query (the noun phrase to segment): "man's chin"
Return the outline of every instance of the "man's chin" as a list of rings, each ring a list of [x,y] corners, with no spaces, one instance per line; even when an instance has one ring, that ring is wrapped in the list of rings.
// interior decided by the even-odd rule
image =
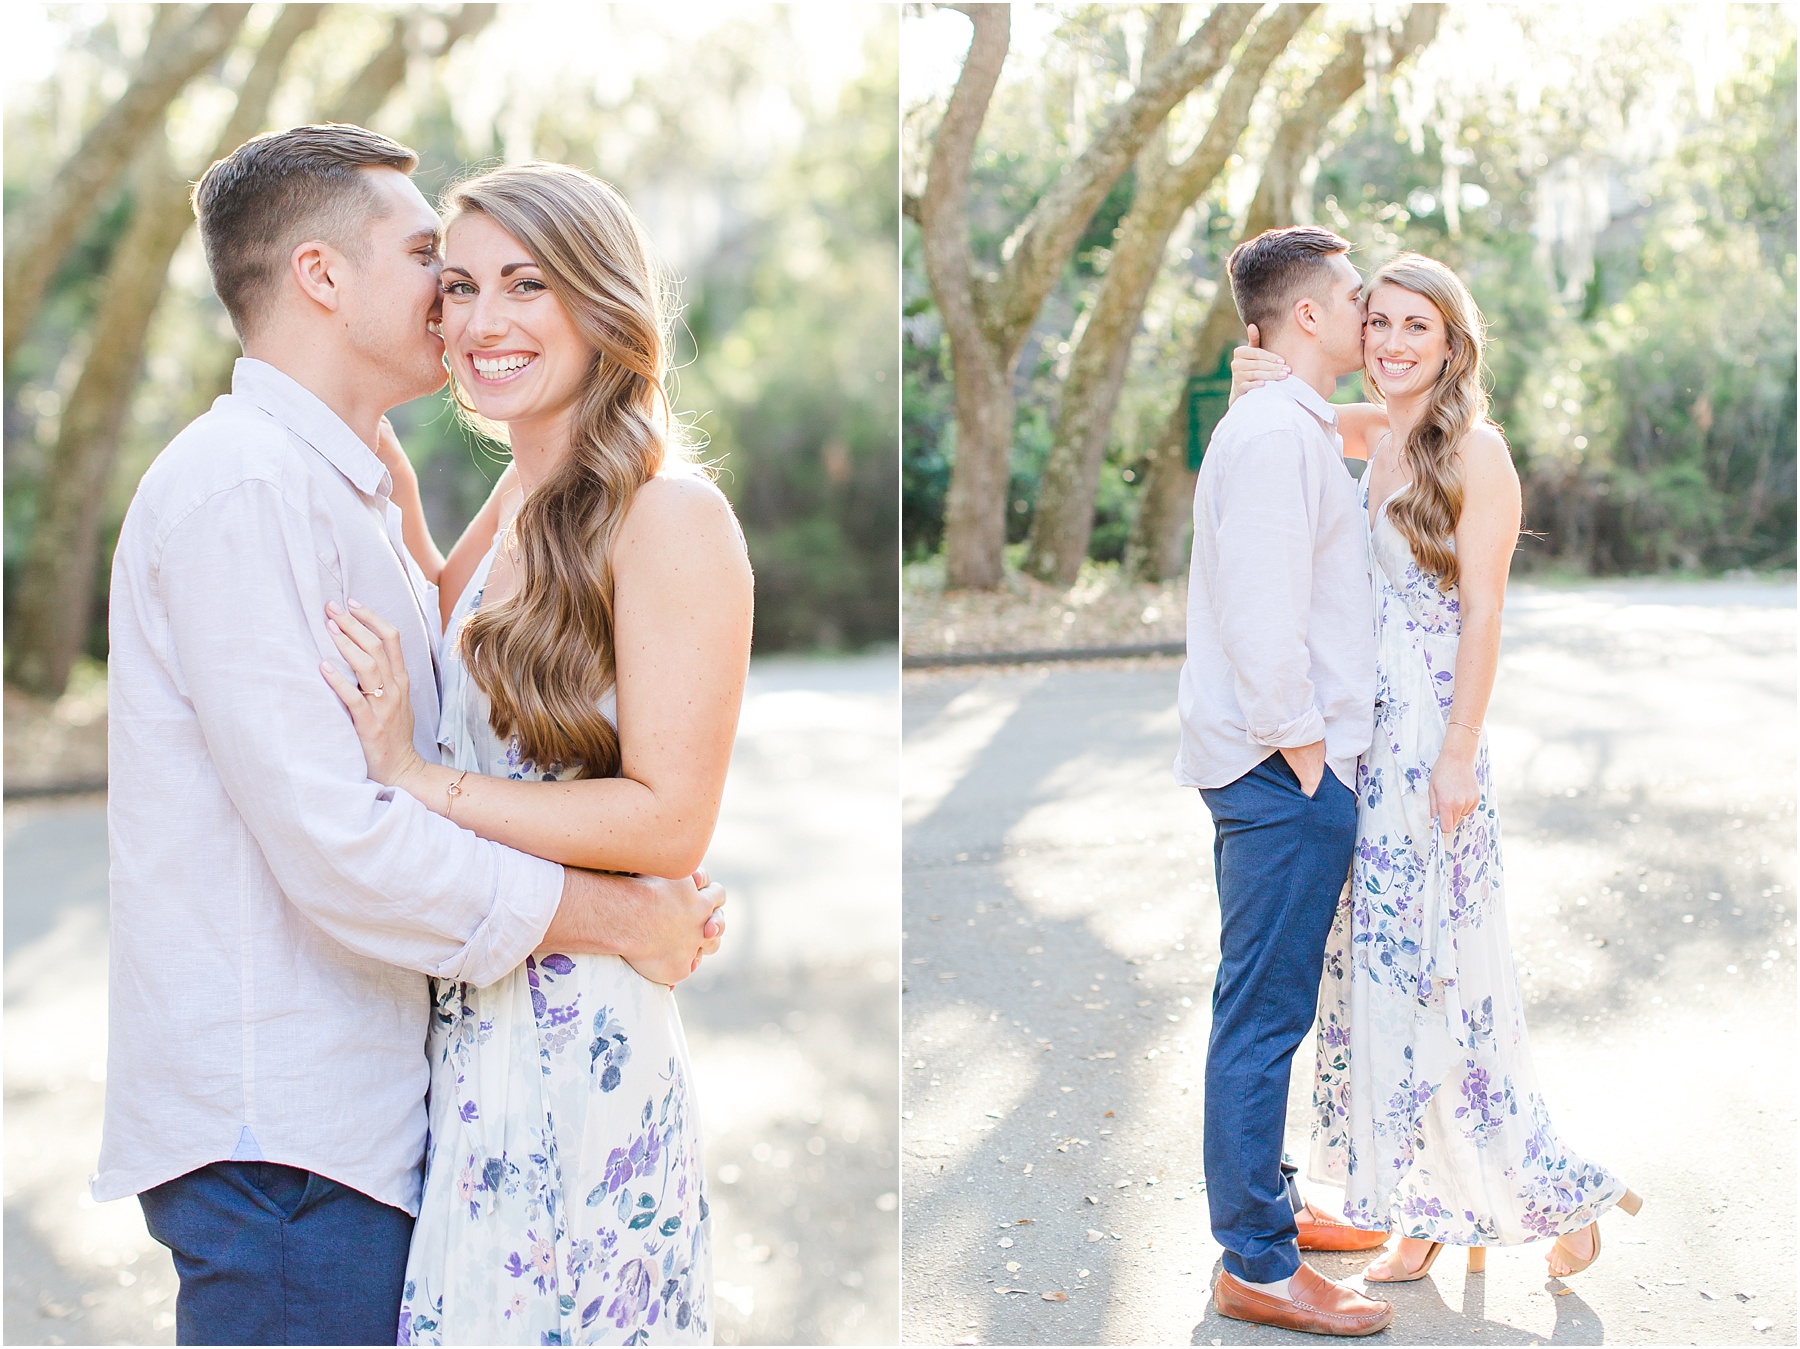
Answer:
[[[440,362],[433,365],[429,371],[422,371],[415,388],[407,397],[406,401],[411,401],[437,393],[444,389],[448,381],[448,375]]]

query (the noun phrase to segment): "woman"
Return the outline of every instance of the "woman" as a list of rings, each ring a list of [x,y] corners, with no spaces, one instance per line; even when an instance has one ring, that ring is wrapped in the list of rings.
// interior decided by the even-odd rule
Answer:
[[[686,461],[662,386],[668,360],[662,286],[638,222],[611,187],[568,167],[534,164],[491,171],[451,191],[442,280],[442,337],[457,401],[488,427],[504,426],[514,464],[446,560],[430,544],[413,475],[391,434],[383,439],[410,550],[440,589],[445,621],[440,765],[413,753],[407,699],[380,696],[407,674],[380,615],[332,610],[329,625],[357,680],[326,672],[354,719],[373,776],[487,838],[572,866],[682,877],[697,868],[717,818],[746,672],[751,623],[751,576],[736,523],[722,495]],[[430,1142],[424,1196],[411,1247],[399,1328],[400,1343],[697,1343],[711,1340],[708,1210],[686,1048],[671,989],[641,977],[621,959],[541,953],[489,988],[439,983],[431,1036]]]
[[[1532,1068],[1505,921],[1499,830],[1483,723],[1497,669],[1505,582],[1521,519],[1521,490],[1507,444],[1489,420],[1482,378],[1483,321],[1467,289],[1449,268],[1416,254],[1401,254],[1376,272],[1365,288],[1365,381],[1377,404],[1339,408],[1346,457],[1368,460],[1361,478],[1377,612],[1377,701],[1373,744],[1357,766],[1358,838],[1348,895],[1328,942],[1320,1003],[1313,1172],[1346,1188],[1345,1217],[1360,1228],[1397,1229],[1404,1239],[1364,1271],[1367,1282],[1405,1282],[1424,1277],[1444,1244],[1468,1246],[1470,1270],[1483,1269],[1485,1247],[1556,1237],[1546,1257],[1553,1276],[1584,1270],[1600,1253],[1599,1215],[1614,1204],[1635,1214],[1640,1200],[1615,1177],[1558,1142]],[[1233,358],[1234,381],[1243,389],[1286,373],[1274,354],[1242,346]]]

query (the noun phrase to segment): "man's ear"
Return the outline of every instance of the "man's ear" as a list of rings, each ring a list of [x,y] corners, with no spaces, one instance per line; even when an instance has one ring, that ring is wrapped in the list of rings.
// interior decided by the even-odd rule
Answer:
[[[317,239],[304,241],[296,246],[290,255],[289,273],[302,294],[329,312],[336,312],[341,302],[340,284],[346,259],[340,252],[327,242]]]
[[[1318,302],[1310,296],[1302,295],[1294,301],[1290,314],[1292,320],[1307,336],[1316,336],[1319,330],[1320,315]]]

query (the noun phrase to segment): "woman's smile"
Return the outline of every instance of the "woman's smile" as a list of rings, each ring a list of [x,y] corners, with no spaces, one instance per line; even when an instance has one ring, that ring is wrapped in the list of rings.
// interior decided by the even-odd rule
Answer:
[[[501,353],[469,353],[468,359],[477,379],[484,384],[495,385],[510,382],[522,374],[537,358],[537,353],[516,351]]]

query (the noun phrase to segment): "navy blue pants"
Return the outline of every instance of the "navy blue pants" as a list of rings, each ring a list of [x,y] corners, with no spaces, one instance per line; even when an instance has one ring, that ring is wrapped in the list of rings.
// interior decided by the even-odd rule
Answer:
[[[170,1249],[181,1282],[176,1305],[178,1345],[394,1345],[413,1219],[408,1214],[313,1172],[264,1162],[218,1162],[139,1194],[150,1235]]]
[[[1294,1214],[1281,1168],[1291,1060],[1315,1018],[1325,945],[1352,858],[1356,827],[1356,796],[1327,769],[1311,799],[1279,751],[1227,787],[1201,790],[1215,827],[1215,863],[1221,914],[1220,963],[1215,983],[1205,1082],[1203,1154],[1212,1230],[1223,1249],[1222,1264],[1235,1278],[1270,1284],[1291,1276],[1300,1265]]]

